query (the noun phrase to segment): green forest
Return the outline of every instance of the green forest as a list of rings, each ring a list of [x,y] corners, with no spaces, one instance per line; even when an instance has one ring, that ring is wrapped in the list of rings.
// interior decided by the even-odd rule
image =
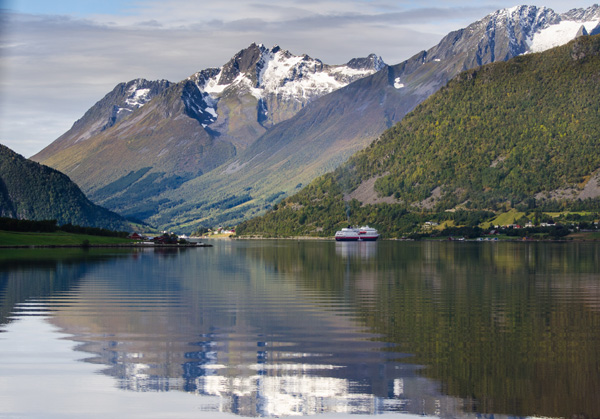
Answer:
[[[27,159],[0,144],[0,217],[5,217],[26,220],[54,220],[60,225],[69,224],[114,230],[130,230],[130,223],[117,214],[94,204],[86,197],[76,184],[71,181],[67,176],[55,170]]]
[[[370,224],[394,234],[413,233],[424,221],[455,217],[443,214],[448,210],[465,209],[482,223],[511,208],[551,210],[582,210],[599,212],[600,198],[579,199],[575,198],[549,199],[549,193],[562,189],[579,190],[599,172],[600,164],[600,36],[584,36],[564,46],[541,53],[521,56],[506,62],[495,63],[462,73],[385,133],[366,149],[356,154],[338,169],[317,179],[297,194],[282,201],[264,216],[242,223],[237,229],[237,235],[285,236],[292,235],[329,235],[347,224]],[[393,203],[372,205],[343,199],[364,181],[377,178],[374,188],[379,197],[390,197]],[[429,198],[432,203],[426,208],[422,202]],[[438,192],[435,199],[430,198],[434,191]]]

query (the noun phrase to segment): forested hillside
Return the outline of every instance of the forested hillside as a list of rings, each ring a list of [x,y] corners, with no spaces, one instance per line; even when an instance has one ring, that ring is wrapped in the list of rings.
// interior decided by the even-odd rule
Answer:
[[[599,208],[598,174],[600,159],[600,37],[583,36],[565,46],[542,53],[520,56],[509,61],[492,64],[462,73],[384,134],[368,148],[356,154],[337,170],[318,179],[298,194],[286,199],[264,217],[251,220],[238,227],[238,234],[296,235],[301,234],[330,234],[349,220],[353,224],[368,222],[390,231],[409,232],[424,220],[451,209],[485,212],[502,210],[513,207]]]
[[[87,199],[81,190],[65,175],[46,166],[28,160],[4,146],[0,144],[0,217],[5,217],[32,220],[56,220],[59,225],[68,224],[91,227],[97,227],[115,230],[129,230],[129,224],[124,218],[104,208],[97,206]]]

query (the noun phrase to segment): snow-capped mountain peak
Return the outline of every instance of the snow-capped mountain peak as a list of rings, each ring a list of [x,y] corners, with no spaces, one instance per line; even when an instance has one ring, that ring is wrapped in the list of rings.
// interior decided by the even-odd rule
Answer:
[[[150,88],[146,86],[145,80],[141,79],[136,79],[129,83],[130,85],[127,90],[127,96],[125,100],[125,103],[130,106],[134,109],[138,108],[146,103],[149,99]]]
[[[318,96],[332,91],[360,78],[380,70],[385,64],[379,56],[372,54],[365,58],[353,59],[346,64],[333,66],[325,64],[320,60],[311,58],[307,55],[294,55],[276,45],[270,49],[261,44],[253,44],[248,48],[239,52],[215,74],[208,78],[204,77],[205,72],[197,73],[191,77],[197,84],[199,88],[215,97],[227,89],[234,86],[258,89],[252,92],[259,98],[272,93],[295,96],[294,92],[298,95],[298,99]]]
[[[586,9],[580,8],[571,10],[561,15],[563,19],[581,22],[596,21],[600,18],[600,5],[595,4]]]
[[[343,87],[352,82],[380,70],[386,65],[379,56],[372,54],[364,58],[356,58],[343,65],[328,65],[307,55],[295,55],[277,46],[268,48],[261,44],[253,44],[239,52],[227,63],[219,69],[205,70],[193,75],[189,78],[196,83],[199,95],[208,95],[211,106],[220,115],[219,104],[225,96],[232,96],[231,92],[236,91],[236,96],[240,97],[247,93],[257,100],[256,107],[259,123],[271,125],[287,118],[307,104],[309,101]],[[216,118],[210,122],[215,122]]]
[[[522,5],[505,9],[497,10],[465,28],[450,33],[437,45],[422,55],[423,62],[441,61],[441,66],[449,66],[454,59],[465,54],[466,58],[462,65],[462,70],[497,61],[503,61],[522,54],[545,51],[550,48],[564,44],[585,33],[592,34],[600,30],[598,23],[600,19],[600,7],[594,6],[587,9],[575,9],[563,14],[558,14],[551,9],[544,7]]]
[[[557,23],[560,21],[560,17],[551,9],[544,7],[540,7],[523,5],[504,9],[501,9],[493,13],[488,16],[489,20],[494,22],[498,25],[517,26],[529,30],[533,30]]]
[[[517,55],[530,52],[541,52],[554,47],[565,44],[581,34],[591,34],[600,22],[600,7],[595,5],[587,9],[574,9],[561,15],[546,7],[540,7],[523,5],[496,11],[478,23],[485,26],[490,35],[496,36],[499,30],[507,32]]]

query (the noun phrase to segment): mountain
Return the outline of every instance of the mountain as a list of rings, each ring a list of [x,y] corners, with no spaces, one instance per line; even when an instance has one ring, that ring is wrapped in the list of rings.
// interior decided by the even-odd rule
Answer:
[[[531,6],[522,6],[495,12],[461,30],[450,33],[431,49],[419,53],[403,63],[385,68],[320,98],[310,103],[293,117],[273,127],[243,152],[212,172],[186,183],[176,190],[169,191],[155,200],[165,202],[149,220],[160,225],[233,224],[263,212],[280,199],[297,191],[317,176],[333,170],[355,152],[367,146],[385,130],[403,118],[405,114],[442,87],[452,78],[462,71],[495,61],[504,61],[517,56],[548,48],[555,44],[563,44],[576,37],[582,26],[592,33],[600,20],[600,7],[594,6],[584,10],[576,9],[560,16],[550,9]]]
[[[598,134],[600,97],[600,36],[581,36],[567,45],[536,54],[529,54],[463,72],[364,150],[358,152],[335,171],[317,179],[299,193],[283,200],[274,211],[238,226],[238,234],[300,235],[332,233],[349,222],[374,224],[388,234],[411,232],[425,213],[435,216],[462,208],[480,211],[504,210],[508,207],[555,207],[563,210],[586,207],[597,210],[600,206],[600,159]]]
[[[0,217],[34,220],[57,220],[58,225],[67,224],[105,228],[113,230],[129,230],[129,224],[124,218],[106,209],[93,204],[73,182],[65,175],[51,168],[26,159],[8,148],[0,144]]]
[[[356,80],[379,70],[385,66],[384,62],[374,54],[364,58],[350,60],[347,64],[338,66],[327,65],[306,55],[296,56],[276,46],[270,50],[262,45],[253,44],[246,49],[241,51],[220,69],[209,69],[195,74],[188,79],[196,84],[199,92],[203,92],[204,101],[199,103],[195,107],[206,116],[203,124],[222,137],[227,138],[239,149],[243,149],[272,126],[290,118],[312,100],[338,89]]]
[[[82,118],[75,122],[72,128],[36,155],[36,161],[42,161],[80,142],[85,141],[101,133],[127,117],[159,94],[165,91],[171,84],[168,80],[150,81],[143,79],[138,79],[125,83],[120,83],[100,101],[87,111]]]
[[[306,56],[295,56],[277,47],[270,49],[254,44],[239,53],[221,68],[204,70],[171,87],[125,119],[100,134],[51,156],[41,153],[33,158],[65,171],[97,202],[127,215],[134,216],[164,227],[232,224],[263,212],[280,199],[297,191],[317,176],[336,168],[355,152],[368,145],[461,71],[563,44],[579,35],[596,31],[600,15],[599,6],[557,14],[550,9],[531,6],[520,6],[495,12],[461,30],[450,33],[436,46],[394,66],[386,66],[375,56],[350,61],[344,66],[327,66]],[[152,109],[164,109],[157,115]]]
[[[136,210],[137,206],[154,196],[210,171],[242,151],[275,124],[292,116],[312,100],[379,70],[386,64],[376,55],[350,61],[346,65],[330,66],[307,56],[296,56],[278,47],[270,48],[253,44],[237,54],[221,68],[205,69],[180,82],[136,80],[119,85],[94,106],[65,134],[32,158],[66,173],[95,201],[119,211],[144,217],[155,212],[150,204],[141,211]]]

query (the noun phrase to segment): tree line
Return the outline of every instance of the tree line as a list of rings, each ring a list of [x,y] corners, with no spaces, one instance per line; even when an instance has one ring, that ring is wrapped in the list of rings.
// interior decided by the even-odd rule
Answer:
[[[124,238],[130,234],[124,231],[115,231],[107,229],[94,227],[87,227],[69,224],[59,225],[57,224],[57,220],[24,220],[5,217],[0,217],[0,230],[19,232],[56,232],[60,231],[77,234],[81,234],[99,236],[119,237]]]

